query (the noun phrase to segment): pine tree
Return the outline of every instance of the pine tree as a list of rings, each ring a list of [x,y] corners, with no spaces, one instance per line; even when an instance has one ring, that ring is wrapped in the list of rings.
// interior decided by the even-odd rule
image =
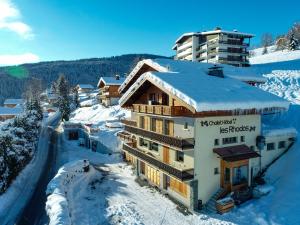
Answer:
[[[295,38],[294,34],[291,34],[289,41],[289,50],[293,51],[297,49],[299,46],[298,40]]]
[[[62,120],[68,121],[69,119],[70,111],[71,113],[70,107],[69,94],[69,90],[68,83],[63,74],[61,74],[58,79],[56,83],[57,83],[57,89],[59,97],[58,98],[58,104],[60,111],[62,115]]]
[[[262,53],[263,55],[268,53],[268,51],[267,46],[264,46]]]
[[[75,88],[73,90],[73,100],[76,107],[77,109],[80,105],[79,98],[78,90],[79,89]]]

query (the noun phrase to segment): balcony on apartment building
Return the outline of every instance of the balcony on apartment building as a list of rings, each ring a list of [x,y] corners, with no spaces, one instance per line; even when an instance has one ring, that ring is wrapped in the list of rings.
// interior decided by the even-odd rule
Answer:
[[[147,130],[140,128],[138,128],[136,123],[135,121],[127,120],[122,120],[123,124],[125,125],[124,130],[126,132],[131,133],[129,134],[139,135],[143,137],[147,138],[151,140],[154,140],[161,143],[183,150],[188,149],[193,149],[194,147],[194,142],[195,142],[194,138],[184,138],[176,137],[160,133]]]
[[[123,144],[123,150],[133,155],[143,161],[144,161],[149,164],[154,166],[172,176],[182,181],[190,180],[194,178],[194,169],[185,169],[187,170],[175,168],[171,165],[165,163],[144,152],[141,150],[130,144]]]

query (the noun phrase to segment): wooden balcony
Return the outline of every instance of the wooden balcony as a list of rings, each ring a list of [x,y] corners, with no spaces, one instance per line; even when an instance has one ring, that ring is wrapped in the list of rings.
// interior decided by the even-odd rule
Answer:
[[[137,126],[137,122],[133,120],[123,119],[120,121],[125,125],[132,126],[136,127]]]
[[[191,111],[186,108],[182,106],[173,106],[159,105],[155,105],[137,104],[133,104],[133,110],[134,112],[143,113],[153,114],[157,115],[172,116],[192,116],[193,114]]]
[[[184,139],[177,137],[173,137],[168,135],[160,134],[159,133],[146,130],[137,127],[131,126],[125,125],[125,126],[124,130],[132,134],[134,134],[142,136],[158,142],[166,144],[183,150],[186,149],[190,149],[194,148],[194,142],[195,142],[194,138],[190,138]]]
[[[179,170],[154,158],[138,149],[134,147],[130,146],[126,144],[123,144],[123,150],[148,163],[149,164],[154,166],[171,175],[182,181],[194,179],[194,170],[192,169],[184,171]]]

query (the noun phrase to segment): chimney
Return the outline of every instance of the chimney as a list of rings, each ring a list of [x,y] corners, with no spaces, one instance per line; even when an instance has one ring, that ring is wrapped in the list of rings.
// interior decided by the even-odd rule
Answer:
[[[115,76],[116,80],[119,80],[120,79],[120,75],[116,74]]]
[[[212,67],[208,68],[208,75],[217,77],[224,78],[223,69],[223,68],[224,67],[215,65]]]

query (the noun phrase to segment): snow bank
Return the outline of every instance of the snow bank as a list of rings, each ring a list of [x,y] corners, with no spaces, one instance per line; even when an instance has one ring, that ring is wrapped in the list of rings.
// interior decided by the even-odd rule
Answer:
[[[66,164],[61,168],[59,170],[56,176],[52,179],[48,185],[46,193],[48,194],[46,205],[46,210],[49,217],[50,221],[49,225],[53,225],[62,224],[66,225],[71,224],[75,224],[72,221],[72,205],[74,200],[73,197],[74,197],[73,193],[79,191],[80,185],[83,182],[88,183],[92,177],[94,177],[97,172],[92,166],[89,167],[89,171],[85,172],[84,169],[89,163],[85,160],[78,160],[80,161],[71,162]]]
[[[293,60],[300,59],[300,50],[290,51],[289,50],[275,51],[276,50],[276,46],[271,46],[267,48],[268,53],[263,55],[262,52],[263,52],[263,48],[259,48],[254,50],[252,50],[253,57],[250,57],[249,60],[251,64],[262,64],[278,62],[287,61]]]

